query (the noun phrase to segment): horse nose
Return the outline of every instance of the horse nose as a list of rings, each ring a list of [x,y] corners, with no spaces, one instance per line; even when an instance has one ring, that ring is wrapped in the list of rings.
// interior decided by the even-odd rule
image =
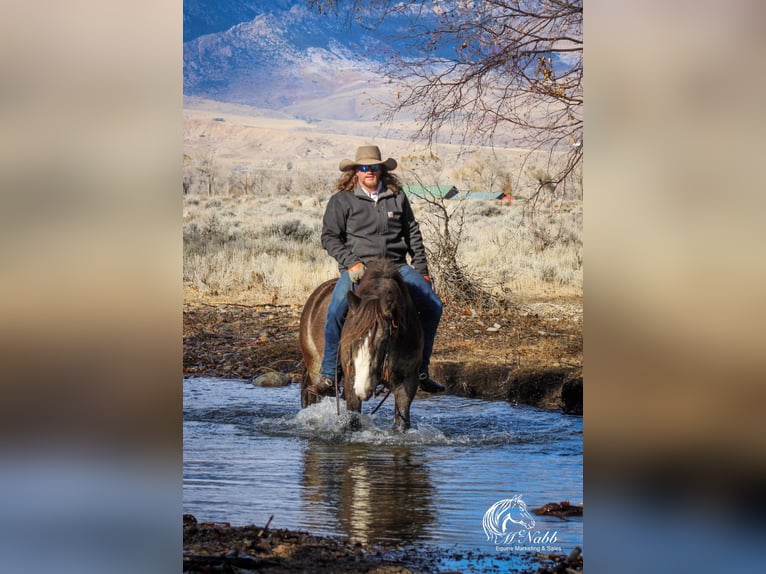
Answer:
[[[370,399],[373,393],[374,392],[365,388],[363,392],[361,393],[357,392],[357,397],[362,401],[366,401]]]

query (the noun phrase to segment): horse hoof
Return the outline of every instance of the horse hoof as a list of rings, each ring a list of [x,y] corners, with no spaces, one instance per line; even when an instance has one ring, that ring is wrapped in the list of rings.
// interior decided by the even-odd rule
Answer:
[[[353,432],[360,431],[362,427],[361,421],[358,415],[354,414],[349,421],[348,426],[349,430]]]
[[[393,428],[393,432],[401,434],[406,432],[409,430],[410,426],[409,424],[403,422],[398,424],[394,424]]]

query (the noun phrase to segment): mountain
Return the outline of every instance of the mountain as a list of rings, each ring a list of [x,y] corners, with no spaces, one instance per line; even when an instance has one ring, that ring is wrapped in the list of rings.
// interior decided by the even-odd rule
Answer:
[[[185,0],[184,6],[184,61],[184,95],[281,111],[304,118],[357,119],[374,111],[370,102],[391,92],[373,71],[378,62],[368,55],[381,54],[387,47],[375,34],[330,15],[318,15],[310,10],[305,0],[253,1],[229,0],[214,2],[210,0]]]
[[[183,4],[183,42],[190,41],[200,36],[224,31],[239,23],[250,20],[259,14],[267,3],[263,2],[251,2],[240,0],[185,0]]]
[[[407,48],[358,23],[368,21],[357,14],[318,14],[310,9],[308,0],[184,0],[183,91],[185,96],[256,108],[315,123],[324,120],[355,121],[377,119],[383,109],[397,97],[397,88],[376,72],[386,55]],[[388,13],[382,27],[393,35],[422,34],[429,26],[429,17],[438,22],[438,10],[409,13],[403,2],[401,13]],[[446,42],[438,47],[442,57],[455,57],[455,49]],[[558,72],[569,66],[552,53],[554,71]],[[529,73],[534,76],[537,60],[531,59]],[[397,119],[406,122],[413,116],[399,113]],[[417,20],[418,30],[411,28]]]

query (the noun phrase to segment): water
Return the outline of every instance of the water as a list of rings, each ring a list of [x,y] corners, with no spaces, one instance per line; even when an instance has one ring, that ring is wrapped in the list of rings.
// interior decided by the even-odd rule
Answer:
[[[568,500],[573,504],[582,502],[582,419],[496,401],[486,401],[441,395],[415,399],[412,408],[413,429],[402,435],[391,433],[393,397],[373,416],[363,415],[361,432],[346,432],[347,413],[337,416],[335,398],[301,411],[297,385],[278,388],[255,387],[242,381],[201,378],[184,380],[184,512],[194,514],[200,521],[227,521],[234,525],[263,524],[273,515],[272,527],[305,530],[318,534],[347,536],[363,542],[428,545],[444,549],[486,551],[506,560],[509,553],[521,553],[512,542],[506,545],[488,540],[481,523],[485,513],[495,502],[519,494],[530,510],[547,503]],[[548,535],[554,542],[515,541],[534,550],[567,553],[582,543],[582,517],[565,520],[535,515],[531,535]],[[370,413],[379,400],[363,404],[363,412]],[[465,558],[447,566],[465,568]]]

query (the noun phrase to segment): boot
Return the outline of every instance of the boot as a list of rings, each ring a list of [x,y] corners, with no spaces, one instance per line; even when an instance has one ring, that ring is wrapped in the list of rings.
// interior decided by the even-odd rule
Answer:
[[[425,392],[430,393],[438,393],[443,392],[446,390],[444,386],[436,382],[430,378],[427,372],[421,372],[418,377],[419,384],[419,388]]]
[[[315,384],[311,384],[306,387],[307,390],[313,393],[318,394],[323,394],[335,388],[335,381],[329,377],[325,376],[320,376],[319,381]]]

